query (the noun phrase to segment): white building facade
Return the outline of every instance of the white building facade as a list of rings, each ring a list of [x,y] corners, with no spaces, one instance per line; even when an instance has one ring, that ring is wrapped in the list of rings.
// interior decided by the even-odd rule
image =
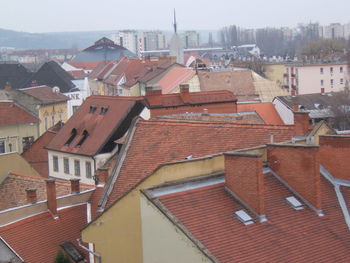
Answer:
[[[284,87],[288,89],[291,95],[318,93],[330,92],[335,91],[340,91],[344,89],[348,82],[349,77],[348,74],[348,68],[346,63],[330,63],[328,64],[304,64],[300,65],[296,64],[292,65],[286,65],[285,69],[284,78]]]

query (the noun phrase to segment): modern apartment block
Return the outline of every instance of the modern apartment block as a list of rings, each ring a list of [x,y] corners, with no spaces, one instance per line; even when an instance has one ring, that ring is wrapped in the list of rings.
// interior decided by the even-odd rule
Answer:
[[[285,69],[284,78],[284,87],[288,89],[291,95],[318,93],[337,91],[343,90],[349,79],[348,72],[348,68],[346,62],[342,63],[335,63],[313,64],[294,64],[286,65]]]

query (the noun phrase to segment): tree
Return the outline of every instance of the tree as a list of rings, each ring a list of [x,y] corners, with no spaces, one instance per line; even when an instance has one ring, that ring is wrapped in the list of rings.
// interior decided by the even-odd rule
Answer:
[[[59,249],[56,255],[54,263],[71,263],[71,262],[66,254],[64,253],[63,252],[61,249]]]

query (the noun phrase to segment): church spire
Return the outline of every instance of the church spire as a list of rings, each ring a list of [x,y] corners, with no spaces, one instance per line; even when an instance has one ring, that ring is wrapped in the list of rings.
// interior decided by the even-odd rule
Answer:
[[[173,26],[174,24],[174,32],[177,33],[177,29],[176,16],[175,7],[174,10],[174,21]]]

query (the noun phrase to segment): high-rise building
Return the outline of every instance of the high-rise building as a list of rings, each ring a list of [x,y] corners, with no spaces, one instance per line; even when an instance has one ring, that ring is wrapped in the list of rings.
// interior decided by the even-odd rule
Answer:
[[[343,26],[339,23],[333,23],[331,24],[323,27],[323,38],[332,39],[336,39],[343,38],[344,36],[344,30]]]
[[[174,29],[174,33],[171,39],[170,46],[170,56],[176,57],[176,62],[180,64],[184,64],[184,51],[181,39],[178,33],[177,32],[177,27],[175,11],[174,9],[174,25],[173,23]]]
[[[185,48],[191,48],[198,47],[200,44],[200,36],[198,32],[194,31],[185,31],[182,36],[183,44]]]
[[[126,48],[132,52],[136,54],[138,54],[138,32],[134,30],[122,30],[117,33],[113,35],[112,35],[111,39],[117,44]]]
[[[143,49],[146,51],[153,50],[165,49],[166,47],[166,39],[164,34],[160,31],[146,31],[148,32],[144,32],[141,34],[142,36]]]

